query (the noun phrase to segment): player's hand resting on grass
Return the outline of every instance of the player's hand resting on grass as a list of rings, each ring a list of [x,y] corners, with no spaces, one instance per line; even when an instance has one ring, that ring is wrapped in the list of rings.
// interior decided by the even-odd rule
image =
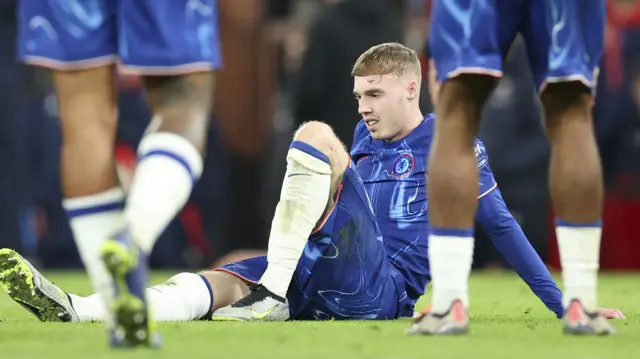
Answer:
[[[626,317],[619,309],[603,308],[599,308],[598,311],[601,315],[607,319],[626,319]]]

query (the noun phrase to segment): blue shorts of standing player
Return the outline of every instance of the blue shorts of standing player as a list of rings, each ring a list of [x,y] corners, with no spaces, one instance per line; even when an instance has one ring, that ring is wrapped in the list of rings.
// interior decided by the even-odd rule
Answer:
[[[146,303],[147,259],[158,237],[185,203],[202,172],[205,141],[213,99],[214,73],[221,63],[216,0],[22,0],[19,5],[19,24],[18,53],[23,62],[52,70],[63,135],[61,167],[64,200],[77,246],[94,288],[104,293],[107,301],[113,300],[109,292],[117,293],[114,314],[117,325],[109,329],[112,345],[154,345],[158,343]],[[114,164],[114,140],[116,135],[118,72],[142,75],[152,114],[153,121],[138,146],[139,161],[126,200]]]
[[[351,163],[345,172],[335,197],[334,205],[320,222],[319,226],[311,236],[297,267],[287,294],[291,319],[296,320],[384,320],[413,316],[413,301],[408,299],[403,277],[388,259],[386,250],[362,180]],[[215,270],[229,273],[249,283],[257,284],[267,267],[267,256],[260,256],[228,264]]]
[[[503,61],[517,35],[521,34],[526,45],[529,64],[532,70],[536,87],[542,92],[548,83],[578,81],[593,89],[604,44],[605,0],[586,1],[578,0],[528,0],[522,1],[500,0],[435,0],[433,4],[429,42],[429,49],[436,66],[439,81],[443,81],[461,74],[475,74],[501,77],[503,73]]]
[[[193,0],[161,1],[147,0],[134,1],[118,0],[56,0],[34,1],[22,0],[19,9],[19,56],[25,63],[61,70],[76,70],[119,62],[124,72],[148,75],[164,75],[213,70],[221,64],[216,2],[212,0]]]

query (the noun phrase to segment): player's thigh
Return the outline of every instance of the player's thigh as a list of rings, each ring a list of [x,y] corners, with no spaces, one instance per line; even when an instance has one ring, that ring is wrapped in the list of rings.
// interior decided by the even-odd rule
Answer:
[[[238,300],[244,297],[249,293],[251,285],[257,285],[267,267],[267,256],[259,256],[225,264],[224,266],[207,271],[202,273],[210,283],[214,298],[214,310],[234,303]]]
[[[522,12],[522,1],[502,0],[433,0],[429,37],[429,48],[431,56],[435,64],[438,76],[438,81],[443,82],[448,79],[464,74],[485,75],[495,77],[502,77],[503,59],[511,43],[515,37]]]
[[[292,314],[292,318],[300,320],[323,319],[391,319],[397,317],[399,312],[399,288],[404,286],[397,282],[397,271],[388,261],[380,232],[362,181],[352,167],[346,170],[334,206],[319,228],[312,234],[299,262],[287,296]]]
[[[117,38],[114,0],[74,1],[41,1],[21,0],[18,6],[18,53],[21,60],[30,64],[61,70],[89,68],[112,63],[116,60],[117,46]]]
[[[525,38],[529,60],[538,89],[543,91],[547,84],[563,82],[581,82],[588,88],[594,89],[597,78],[597,68],[602,55],[604,43],[605,15],[605,0],[593,0],[589,1],[579,0],[536,0],[532,1],[528,19],[523,23],[522,32]]]
[[[118,50],[123,71],[146,75],[179,75],[216,69],[221,65],[221,58],[218,23],[218,11],[217,0],[174,0],[170,1],[142,0],[133,1],[119,0],[117,13],[119,37]]]
[[[217,271],[231,274],[241,279],[245,282],[251,284],[257,284],[265,271],[268,263],[266,256],[258,256],[229,263],[217,268],[213,268],[212,271]]]

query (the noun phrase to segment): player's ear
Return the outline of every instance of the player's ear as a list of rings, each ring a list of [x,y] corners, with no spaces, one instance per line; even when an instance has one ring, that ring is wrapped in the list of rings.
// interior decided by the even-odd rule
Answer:
[[[408,100],[412,100],[418,97],[419,95],[419,91],[417,83],[418,82],[414,80],[410,80],[407,87],[407,98]]]

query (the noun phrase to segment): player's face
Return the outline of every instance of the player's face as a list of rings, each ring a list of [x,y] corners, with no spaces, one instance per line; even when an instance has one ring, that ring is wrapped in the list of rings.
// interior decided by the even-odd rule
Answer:
[[[354,94],[358,103],[358,111],[362,116],[370,133],[374,139],[380,140],[391,141],[403,137],[404,133],[404,129],[403,122],[405,122],[407,110],[407,83],[403,79],[393,75],[373,75],[373,76],[354,77]]]

